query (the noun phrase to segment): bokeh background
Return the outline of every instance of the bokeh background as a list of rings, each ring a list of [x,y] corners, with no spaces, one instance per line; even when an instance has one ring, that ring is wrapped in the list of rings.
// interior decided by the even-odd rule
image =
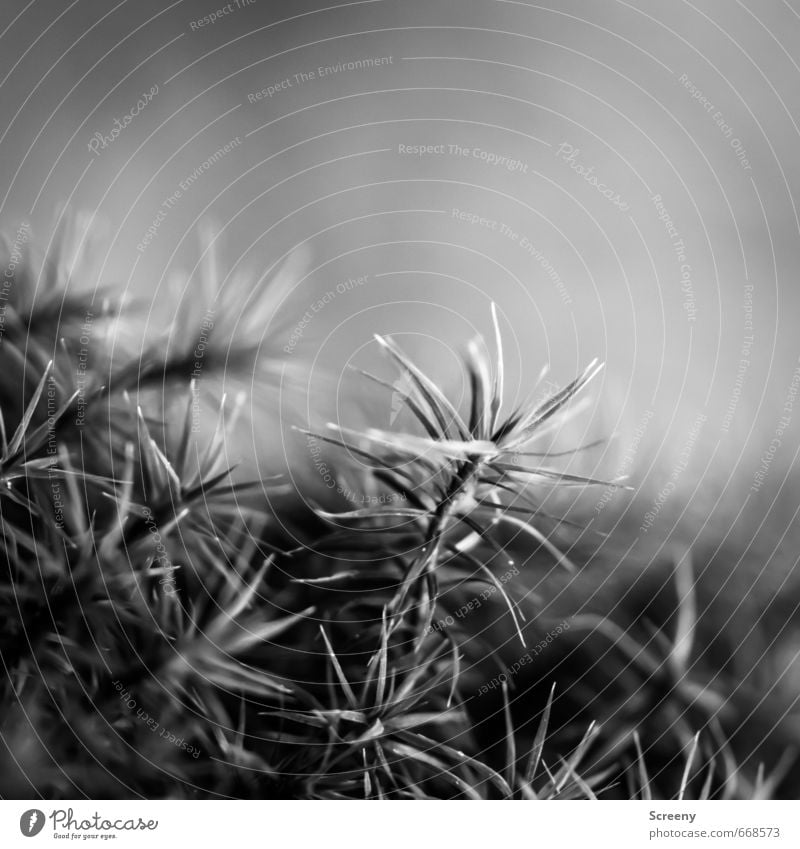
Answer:
[[[37,245],[46,250],[65,222],[91,246],[92,262],[76,268],[70,286],[112,286],[145,303],[147,324],[165,327],[201,286],[210,251],[221,280],[239,274],[257,283],[292,257],[274,318],[263,324],[264,345],[293,370],[280,391],[256,385],[242,451],[286,453],[264,425],[276,415],[285,423],[366,420],[386,428],[393,413],[388,395],[367,401],[348,363],[389,375],[371,335],[388,332],[458,397],[464,390],[459,354],[470,337],[491,332],[490,302],[498,304],[508,360],[508,404],[565,382],[596,356],[607,363],[591,409],[571,427],[570,441],[617,432],[609,446],[580,461],[595,472],[629,474],[641,494],[639,513],[673,480],[657,521],[674,524],[687,511],[753,532],[767,517],[775,537],[790,528],[798,505],[791,471],[800,445],[798,306],[799,236],[800,5],[794,0],[684,2],[560,0],[548,3],[477,0],[361,0],[352,3],[148,1],[5,2],[0,27],[0,225],[12,241],[25,220]],[[545,363],[550,383],[532,387]]]

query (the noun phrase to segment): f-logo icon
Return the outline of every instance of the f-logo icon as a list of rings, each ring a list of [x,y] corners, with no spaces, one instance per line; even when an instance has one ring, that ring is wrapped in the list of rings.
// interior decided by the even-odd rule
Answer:
[[[45,815],[41,810],[35,809],[31,809],[24,812],[20,818],[20,829],[22,834],[26,836],[31,837],[38,835],[44,827],[45,821]]]

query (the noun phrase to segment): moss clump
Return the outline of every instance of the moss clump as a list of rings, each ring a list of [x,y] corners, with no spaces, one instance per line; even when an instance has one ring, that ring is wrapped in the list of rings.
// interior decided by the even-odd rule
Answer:
[[[596,633],[592,645],[625,657],[627,712],[601,674],[579,681],[585,711],[568,713],[552,683],[563,675],[538,661],[533,678],[509,672],[512,659],[550,645],[547,618],[525,623],[531,593],[510,590],[509,569],[527,574],[527,586],[576,573],[572,543],[529,489],[609,484],[559,472],[540,441],[599,370],[595,363],[563,389],[530,407],[503,412],[503,343],[495,314],[494,357],[475,344],[464,356],[471,398],[464,414],[388,337],[377,340],[401,376],[395,385],[373,377],[416,421],[414,433],[324,428],[304,434],[337,465],[339,479],[365,495],[363,509],[331,513],[313,503],[319,492],[287,499],[278,480],[234,480],[228,462],[231,405],[220,397],[216,427],[199,421],[197,346],[202,343],[202,376],[257,372],[265,351],[224,310],[237,299],[210,290],[180,314],[180,340],[166,336],[136,350],[138,316],[106,295],[72,295],[56,262],[36,270],[28,257],[7,274],[0,354],[0,518],[4,540],[0,595],[0,794],[5,797],[584,798],[599,795],[734,795],[734,772],[725,735],[712,720],[720,706],[707,691],[692,690],[663,634],[645,650],[609,622],[569,617],[570,633]],[[648,772],[648,742],[636,734],[666,716],[675,716],[674,730],[659,732],[658,773]],[[250,329],[262,327],[272,307],[268,287],[247,305]]]

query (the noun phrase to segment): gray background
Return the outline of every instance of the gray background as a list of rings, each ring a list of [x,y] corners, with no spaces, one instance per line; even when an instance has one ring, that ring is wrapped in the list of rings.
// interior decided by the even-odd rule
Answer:
[[[304,247],[276,325],[264,324],[264,337],[279,354],[292,328],[317,299],[344,279],[370,276],[314,313],[288,360],[306,364],[280,401],[283,422],[337,418],[388,426],[390,399],[376,399],[368,412],[352,404],[359,391],[342,367],[352,362],[387,374],[371,335],[390,332],[457,395],[464,390],[458,354],[470,336],[491,330],[489,303],[497,302],[507,340],[509,405],[525,396],[545,362],[555,384],[562,384],[595,356],[608,363],[592,409],[561,437],[566,444],[618,430],[609,450],[581,459],[582,468],[613,474],[647,410],[653,414],[630,471],[648,499],[671,478],[699,414],[707,416],[669,502],[678,514],[689,500],[710,516],[716,501],[727,525],[774,517],[782,529],[796,510],[791,479],[780,492],[800,444],[800,408],[791,416],[759,492],[749,489],[782,415],[800,353],[797,324],[800,8],[796,2],[489,2],[270,3],[258,0],[198,29],[190,24],[219,7],[203,2],[4,3],[0,58],[3,110],[0,168],[0,224],[12,234],[21,218],[31,222],[39,246],[46,247],[67,206],[95,240],[92,262],[75,273],[72,285],[113,284],[151,303],[150,329],[170,325],[179,292],[196,292],[199,260],[210,239],[197,234],[202,221],[213,229],[219,268],[258,278],[299,245]],[[526,174],[453,154],[414,158],[397,152],[400,144],[454,144],[520,160]],[[173,206],[144,252],[136,249],[161,207],[191,172],[236,136],[243,143],[204,172]],[[504,234],[454,219],[453,208],[505,223],[537,248],[566,287],[560,292],[540,262]],[[651,199],[659,193],[685,243],[695,321],[690,321],[673,243]],[[105,134],[156,83],[160,93],[98,157],[86,147],[96,131]],[[612,204],[556,154],[562,143],[580,151],[577,161],[618,193],[627,210]],[[335,63],[392,56],[392,63],[297,83],[293,75]],[[746,285],[752,285],[753,338],[738,388],[745,328]],[[254,104],[247,96],[288,77],[294,84]],[[259,388],[260,416],[274,415],[279,399]],[[708,112],[680,81],[684,74],[714,106]],[[247,437],[263,447],[262,417]],[[746,154],[749,170],[739,160],[731,139]]]

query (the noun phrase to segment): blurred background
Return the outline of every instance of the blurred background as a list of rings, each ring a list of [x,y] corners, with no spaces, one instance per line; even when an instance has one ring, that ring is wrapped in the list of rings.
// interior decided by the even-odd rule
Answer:
[[[345,366],[358,365],[390,377],[372,334],[389,333],[456,396],[465,391],[459,353],[476,333],[491,338],[491,301],[498,306],[506,346],[508,405],[567,382],[596,356],[607,365],[593,389],[594,405],[564,436],[570,445],[617,432],[608,448],[583,457],[584,469],[610,475],[627,472],[642,493],[636,522],[655,504],[659,521],[677,522],[686,507],[751,533],[769,516],[776,536],[791,525],[799,502],[790,472],[800,446],[798,307],[798,116],[800,112],[800,6],[795,2],[629,2],[473,0],[363,0],[345,3],[181,0],[166,5],[149,0],[5,3],[0,26],[0,89],[3,106],[0,140],[0,224],[10,240],[46,248],[65,221],[91,246],[92,262],[73,274],[70,286],[110,286],[142,301],[147,328],[170,326],[182,300],[195,299],[212,251],[218,280],[270,278],[293,256],[261,332],[276,372],[293,367],[281,390],[253,386],[247,435],[256,453],[281,452],[263,424],[277,416],[286,424],[360,421],[387,428],[394,413],[388,393],[366,401],[362,383]],[[251,305],[240,286],[232,309],[246,319]],[[544,364],[551,368],[538,390],[533,387]]]

